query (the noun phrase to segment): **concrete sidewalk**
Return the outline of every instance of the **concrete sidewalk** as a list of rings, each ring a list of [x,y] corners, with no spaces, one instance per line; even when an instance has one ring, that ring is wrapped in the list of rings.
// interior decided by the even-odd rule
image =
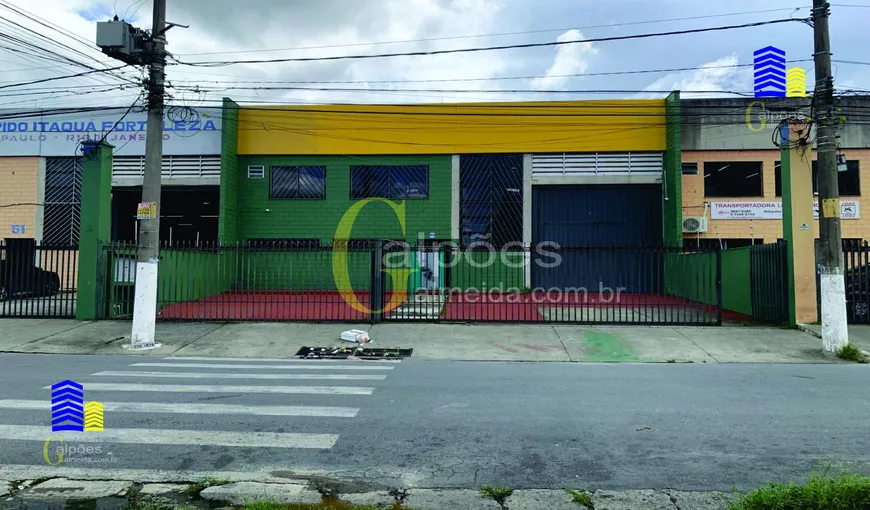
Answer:
[[[374,341],[370,347],[414,348],[413,359],[481,361],[645,362],[684,362],[707,363],[730,362],[794,363],[839,362],[823,355],[820,340],[802,331],[772,327],[676,327],[654,326],[501,325],[412,324],[408,323],[366,324],[256,323],[180,323],[164,322],[157,325],[157,339],[164,345],[156,350],[136,352],[148,356],[189,356],[255,358],[292,358],[301,347],[353,346],[339,340],[340,332],[353,328],[367,330]],[[86,322],[50,319],[0,319],[0,352],[63,354],[131,354],[123,345],[129,342],[131,323],[114,321]],[[853,342],[865,349],[870,348],[870,327],[863,327],[862,334],[853,334]]]

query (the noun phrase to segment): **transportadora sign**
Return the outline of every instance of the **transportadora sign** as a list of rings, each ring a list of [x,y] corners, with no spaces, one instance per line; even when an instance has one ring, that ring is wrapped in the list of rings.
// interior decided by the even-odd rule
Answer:
[[[763,220],[768,219],[781,220],[783,216],[781,202],[713,202],[711,206],[712,210],[711,218],[715,220]],[[852,200],[841,201],[841,219],[860,219],[860,203]],[[817,220],[819,216],[819,209],[817,201],[814,205],[814,216]]]
[[[79,143],[85,140],[101,139],[105,133],[112,131],[106,138],[107,142],[115,146],[115,154],[133,156],[144,155],[147,122],[145,113],[131,113],[125,116],[126,108],[96,110],[92,112],[61,114],[43,114],[38,110],[13,112],[0,110],[0,147],[0,156],[74,156]],[[221,153],[221,108],[203,108],[196,110],[200,115],[190,116],[177,122],[167,118],[164,122],[164,155],[212,155]]]

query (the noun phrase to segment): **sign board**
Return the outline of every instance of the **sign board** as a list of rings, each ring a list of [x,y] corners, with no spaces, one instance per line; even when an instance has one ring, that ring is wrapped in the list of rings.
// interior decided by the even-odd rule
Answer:
[[[431,239],[435,239],[437,235],[436,234],[435,232],[430,232],[429,234],[429,238]]]
[[[144,156],[146,135],[147,113],[131,112],[125,116],[127,108],[110,108],[76,113],[60,113],[56,111],[0,109],[0,119],[10,119],[0,121],[0,156],[28,156],[61,157],[75,156],[80,142],[86,140],[98,140],[111,130],[105,141],[115,147],[114,154],[122,156]],[[174,121],[171,116],[164,119],[163,128],[164,137],[163,151],[164,155],[216,155],[221,153],[222,108],[197,108],[198,115],[186,115],[184,120]]]
[[[781,202],[715,202],[711,204],[711,218],[715,220],[742,219],[782,219],[782,206]]]
[[[711,207],[711,220],[782,220],[782,202],[712,202]],[[860,219],[860,202],[852,200],[840,202],[842,219]],[[819,206],[817,201],[814,205],[814,216],[817,220],[819,216]]]
[[[840,219],[860,219],[860,205],[859,201],[849,200],[847,201],[840,201]],[[814,205],[814,218],[819,219],[819,205],[817,201]]]
[[[26,232],[26,226],[23,224],[14,224],[12,225],[11,226],[11,233],[15,235],[19,235],[27,233]]]
[[[157,217],[157,202],[140,202],[137,207],[137,220],[144,220],[153,219]]]

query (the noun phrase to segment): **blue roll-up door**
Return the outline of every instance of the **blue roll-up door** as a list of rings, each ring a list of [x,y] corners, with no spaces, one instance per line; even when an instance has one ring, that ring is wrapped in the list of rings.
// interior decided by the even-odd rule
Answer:
[[[540,288],[557,288],[582,287],[592,292],[601,286],[612,288],[623,287],[628,292],[656,292],[659,287],[661,255],[652,251],[644,252],[638,248],[661,247],[662,233],[662,194],[660,185],[561,185],[557,186],[534,186],[533,191],[533,240],[536,247],[543,242],[556,243],[563,248],[561,263],[554,267],[546,268],[537,263],[533,264],[533,285]],[[550,263],[553,258],[542,259]]]

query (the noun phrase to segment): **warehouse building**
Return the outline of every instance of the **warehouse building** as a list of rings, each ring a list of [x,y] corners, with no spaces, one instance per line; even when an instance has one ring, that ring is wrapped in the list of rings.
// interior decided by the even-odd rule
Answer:
[[[769,99],[734,99],[682,100],[682,179],[684,239],[687,246],[718,246],[728,248],[775,242],[782,237],[782,209],[781,156],[772,139],[780,120],[805,119],[810,113],[809,98]],[[858,240],[870,238],[870,212],[865,207],[865,197],[870,196],[870,175],[864,176],[870,169],[870,124],[865,119],[870,107],[870,97],[844,97],[838,100],[839,114],[843,122],[838,132],[840,153],[846,160],[839,174],[839,192],[842,202],[842,234],[844,239]],[[817,191],[815,163],[815,152],[810,152],[813,168],[813,191]],[[818,238],[818,222],[813,227]]]

